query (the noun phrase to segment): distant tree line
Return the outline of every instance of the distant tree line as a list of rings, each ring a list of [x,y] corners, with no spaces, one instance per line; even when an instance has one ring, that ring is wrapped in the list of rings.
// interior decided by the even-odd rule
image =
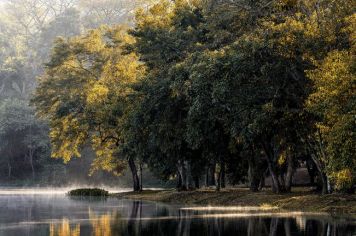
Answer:
[[[352,0],[288,0],[190,1],[186,0],[166,1],[162,0],[146,9],[137,9],[134,25],[130,27],[120,25],[109,27],[103,26],[76,37],[57,39],[32,101],[41,117],[49,121],[52,156],[67,161],[74,157],[80,157],[82,149],[90,144],[96,155],[91,171],[102,169],[119,173],[128,165],[133,177],[133,188],[136,192],[142,189],[142,183],[138,173],[142,165],[146,165],[161,179],[176,179],[179,191],[199,188],[203,182],[208,186],[215,185],[218,191],[228,183],[235,184],[247,181],[252,191],[258,191],[263,185],[266,175],[270,176],[272,190],[276,193],[291,192],[294,174],[301,162],[318,172],[317,183],[322,193],[334,191],[352,191],[356,178],[355,137],[355,31],[356,17]]]

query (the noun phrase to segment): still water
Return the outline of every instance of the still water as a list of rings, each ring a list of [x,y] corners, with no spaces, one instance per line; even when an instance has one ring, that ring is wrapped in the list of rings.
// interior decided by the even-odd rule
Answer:
[[[137,201],[121,200],[115,198],[101,199],[75,199],[67,197],[63,191],[53,191],[33,190],[31,191],[0,191],[0,236],[25,236],[29,235],[40,236],[92,236],[137,235],[159,235],[180,236],[191,235],[195,236],[202,235],[239,235],[243,236],[272,235],[278,236],[283,235],[303,235],[313,236],[356,235],[356,222],[350,218],[332,216],[320,214],[312,214],[297,212],[277,212],[269,209],[229,207],[225,208],[207,207],[188,207]]]

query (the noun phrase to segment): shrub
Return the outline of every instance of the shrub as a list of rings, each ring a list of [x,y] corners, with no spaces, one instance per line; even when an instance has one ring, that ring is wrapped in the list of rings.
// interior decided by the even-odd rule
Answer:
[[[70,196],[102,196],[106,197],[109,196],[109,192],[105,190],[97,188],[83,188],[81,189],[77,189],[69,191],[68,194]]]

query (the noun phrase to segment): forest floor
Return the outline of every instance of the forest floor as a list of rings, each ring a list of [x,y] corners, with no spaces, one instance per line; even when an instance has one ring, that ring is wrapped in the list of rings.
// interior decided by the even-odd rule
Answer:
[[[162,202],[167,203],[187,205],[222,206],[250,206],[275,207],[281,210],[313,212],[325,212],[339,214],[347,214],[356,217],[356,194],[349,195],[345,194],[337,194],[321,195],[314,192],[309,188],[294,187],[292,193],[284,194],[275,194],[268,190],[266,190],[259,192],[252,192],[245,188],[230,188],[224,189],[218,192],[213,189],[204,189],[192,191],[186,191],[178,192],[174,190],[145,190],[141,192],[130,192],[114,194],[116,197],[135,200],[140,200]]]

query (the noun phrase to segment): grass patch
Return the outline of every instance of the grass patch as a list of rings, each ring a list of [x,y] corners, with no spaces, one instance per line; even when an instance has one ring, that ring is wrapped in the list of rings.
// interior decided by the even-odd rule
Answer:
[[[109,196],[109,192],[103,189],[95,188],[80,188],[82,189],[77,189],[69,191],[68,194],[70,196],[88,196],[93,197],[91,196],[100,197],[107,197]]]

